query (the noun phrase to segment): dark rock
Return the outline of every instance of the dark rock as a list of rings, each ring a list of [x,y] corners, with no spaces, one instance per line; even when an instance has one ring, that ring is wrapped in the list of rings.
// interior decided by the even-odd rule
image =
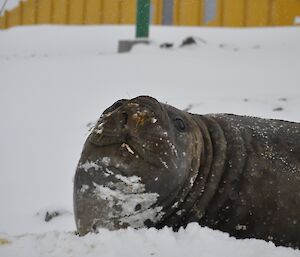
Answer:
[[[165,42],[167,43],[162,43],[160,46],[160,48],[173,48],[174,44],[172,43],[171,43]]]
[[[45,215],[45,219],[44,217],[45,222],[48,222],[54,218],[60,215],[60,213],[56,211],[52,212],[48,212],[48,210]]]
[[[180,46],[181,47],[187,46],[190,45],[197,44],[197,42],[194,37],[187,37],[187,38],[183,40]]]
[[[281,107],[276,107],[278,108],[274,108],[273,111],[283,111],[283,108]]]
[[[279,98],[278,101],[282,101],[286,102],[287,100],[287,98],[283,97],[281,98]]]

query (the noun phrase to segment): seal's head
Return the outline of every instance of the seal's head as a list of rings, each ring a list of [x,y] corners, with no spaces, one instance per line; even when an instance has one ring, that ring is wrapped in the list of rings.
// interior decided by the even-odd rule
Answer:
[[[152,97],[141,96],[130,100],[120,100],[104,111],[88,138],[85,144],[77,169],[74,182],[74,207],[76,224],[80,236],[103,227],[113,230],[130,226],[136,228],[147,226],[155,226],[166,218],[186,196],[194,181],[198,171],[202,146],[201,135],[195,122],[189,114],[166,104],[162,104]]]

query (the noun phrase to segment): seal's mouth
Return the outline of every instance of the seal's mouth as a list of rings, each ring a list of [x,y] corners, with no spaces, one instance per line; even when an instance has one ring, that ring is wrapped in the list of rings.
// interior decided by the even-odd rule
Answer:
[[[96,227],[105,225],[105,227],[113,229],[117,227],[121,228],[129,226],[135,228],[139,228],[145,226],[145,222],[150,222],[153,224],[160,219],[163,214],[161,211],[163,207],[157,206],[157,203],[159,195],[155,193],[146,192],[145,187],[140,178],[136,176],[132,176],[128,177],[120,175],[115,175],[119,182],[110,182],[103,185],[94,184],[95,187],[94,192],[99,201],[103,201],[106,207],[104,211],[102,208],[102,214],[105,218],[101,220],[99,219],[95,221],[98,223]]]
[[[107,228],[113,230],[117,228],[125,228],[129,226],[135,228],[143,227],[146,225],[155,224],[163,215],[162,208],[158,203],[159,194],[154,192],[150,192],[146,190],[146,186],[142,181],[141,177],[134,175],[122,175],[128,172],[119,167],[115,166],[108,157],[103,157],[97,162],[86,162],[78,166],[77,172],[84,172],[88,177],[87,184],[83,183],[79,189],[75,192],[77,201],[76,204],[78,209],[77,216],[78,221],[77,226],[80,234],[83,235],[90,231],[96,231],[98,227]],[[86,206],[87,204],[91,206],[90,210],[81,209],[81,206]],[[94,175],[95,171],[101,178],[95,181]],[[85,218],[80,218],[85,216]]]

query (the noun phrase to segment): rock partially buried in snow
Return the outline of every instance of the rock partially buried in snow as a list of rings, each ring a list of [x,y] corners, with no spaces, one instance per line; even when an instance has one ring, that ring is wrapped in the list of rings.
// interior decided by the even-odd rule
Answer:
[[[185,38],[182,42],[180,46],[181,47],[189,46],[192,45],[196,45],[199,41],[202,44],[206,44],[208,43],[204,40],[198,37],[194,37],[190,36],[190,37]]]
[[[227,114],[198,115],[185,112],[146,96],[142,96],[129,100],[119,100],[105,111],[86,141],[77,169],[74,182],[74,207],[76,224],[80,236],[103,227],[112,230],[129,227],[137,228],[146,227],[161,228],[168,225],[176,230],[193,222],[226,232],[238,238],[255,238],[272,241],[277,245],[300,247],[300,124],[296,123]]]
[[[69,211],[63,208],[56,207],[49,207],[38,211],[36,214],[39,218],[42,218],[45,222],[49,222],[53,221],[53,219],[59,218],[63,216],[66,216],[71,215],[73,214]]]

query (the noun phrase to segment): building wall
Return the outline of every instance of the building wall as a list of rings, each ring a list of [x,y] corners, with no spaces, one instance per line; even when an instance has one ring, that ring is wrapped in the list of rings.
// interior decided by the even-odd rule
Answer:
[[[296,21],[300,21],[300,0],[151,0],[151,22],[154,24],[179,25],[186,26],[220,26],[233,27],[256,26],[279,26],[294,25]],[[17,7],[10,11],[6,11],[4,15],[0,17],[0,28],[7,28],[19,25],[48,24],[75,24],[79,25],[88,24],[135,24],[136,0],[28,0],[24,2],[22,0]]]

